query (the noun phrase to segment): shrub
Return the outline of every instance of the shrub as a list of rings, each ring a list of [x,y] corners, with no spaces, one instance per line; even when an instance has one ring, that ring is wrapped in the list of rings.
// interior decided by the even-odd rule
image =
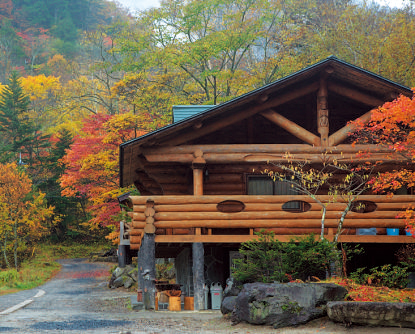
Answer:
[[[232,270],[232,275],[236,281],[243,283],[256,282],[270,283],[275,281],[280,282],[286,282],[292,280],[299,279],[304,281],[314,276],[320,278],[324,278],[326,274],[331,272],[331,265],[339,261],[339,254],[336,245],[326,240],[315,240],[314,235],[293,239],[286,243],[276,240],[273,232],[266,232],[262,231],[258,234],[258,240],[254,240],[243,243],[239,251],[243,258],[234,260],[235,267]]]
[[[275,236],[273,232],[261,232],[256,234],[258,235],[258,240],[254,240],[242,243],[239,251],[243,258],[234,260],[235,267],[232,268],[232,275],[236,281],[243,283],[261,282],[266,283],[270,283],[276,281],[282,282],[288,280],[287,274],[289,270],[289,266],[287,257],[287,253],[282,243],[275,239]]]
[[[365,284],[377,286],[384,286],[390,288],[405,288],[408,283],[408,276],[407,267],[397,266],[391,266],[390,264],[386,264],[386,265],[375,267],[367,271],[366,268],[358,268],[355,272],[351,273],[350,278],[358,284]]]

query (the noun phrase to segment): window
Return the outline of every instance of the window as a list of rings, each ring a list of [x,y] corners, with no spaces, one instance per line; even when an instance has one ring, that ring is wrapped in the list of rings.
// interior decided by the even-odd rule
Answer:
[[[270,177],[266,176],[254,175],[250,175],[247,179],[247,194],[250,195],[297,195],[300,193],[292,187],[292,183],[287,181],[273,181]],[[298,201],[291,201],[283,204],[283,209],[289,211],[303,211],[302,204],[304,202]]]

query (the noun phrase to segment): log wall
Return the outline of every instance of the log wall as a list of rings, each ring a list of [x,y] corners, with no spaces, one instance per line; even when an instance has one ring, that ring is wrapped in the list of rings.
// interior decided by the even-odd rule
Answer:
[[[262,229],[273,231],[279,240],[287,241],[295,236],[314,233],[319,236],[321,224],[321,207],[307,196],[301,195],[259,196],[239,195],[174,196],[132,196],[133,208],[133,219],[130,232],[130,248],[139,249],[145,230],[154,230],[156,235],[156,242],[180,243],[185,242],[211,242],[230,243],[246,241],[256,237],[254,233]],[[361,195],[358,200],[372,202],[376,204],[374,211],[365,213],[349,212],[343,224],[344,230],[339,241],[350,242],[415,242],[415,238],[403,235],[397,236],[385,236],[385,228],[397,228],[404,229],[405,224],[402,219],[396,218],[397,214],[415,202],[415,195],[396,195],[391,198],[379,195]],[[328,203],[325,224],[325,234],[328,239],[332,238],[338,225],[338,221],[347,203]],[[308,203],[306,212],[296,212],[283,210],[283,204],[289,201],[299,201]],[[378,235],[372,236],[356,235],[356,229],[376,227]],[[226,203],[230,204],[230,211],[237,207],[240,212],[222,212],[226,207]],[[330,196],[319,196],[323,200],[329,202]],[[218,203],[222,203],[222,207],[218,208]]]

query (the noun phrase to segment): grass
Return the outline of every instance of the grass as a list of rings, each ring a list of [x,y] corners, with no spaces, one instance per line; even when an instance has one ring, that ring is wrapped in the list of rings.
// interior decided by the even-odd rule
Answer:
[[[12,293],[22,290],[32,289],[43,284],[54,276],[60,270],[60,266],[55,260],[59,259],[78,258],[84,258],[93,252],[97,252],[108,249],[110,247],[108,243],[74,243],[46,244],[39,244],[33,251],[31,257],[22,263],[19,271],[12,269],[5,269],[0,271],[0,295]]]

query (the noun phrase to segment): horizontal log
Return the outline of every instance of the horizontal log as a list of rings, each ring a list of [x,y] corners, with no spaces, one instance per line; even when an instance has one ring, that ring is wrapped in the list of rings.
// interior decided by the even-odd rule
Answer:
[[[213,204],[228,200],[233,200],[240,201],[244,203],[283,203],[294,200],[301,200],[310,203],[314,202],[309,196],[305,195],[237,195],[231,196],[227,195],[195,196],[186,195],[168,196],[131,196],[131,199],[134,205],[144,205],[149,200],[153,200],[156,205],[161,204],[194,204],[198,203]],[[362,195],[357,198],[362,201],[365,200],[377,203],[411,203],[415,202],[415,195],[394,195],[392,198],[384,195]],[[329,195],[322,195],[318,197],[323,201],[329,202],[333,197]],[[345,202],[340,198],[338,198],[338,202]]]
[[[197,220],[175,221],[157,221],[154,225],[158,228],[229,228],[270,228],[281,227],[312,228],[319,228],[321,225],[321,219],[294,220],[290,219],[256,219],[254,220],[239,220],[230,222],[229,220]],[[378,227],[401,228],[405,227],[405,222],[401,219],[345,219],[343,226],[345,228],[365,228]],[[325,227],[330,228],[337,228],[338,224],[338,219],[325,219]]]
[[[170,221],[193,220],[228,220],[231,225],[235,220],[276,219],[292,219],[294,224],[296,220],[305,219],[317,219],[322,217],[321,212],[317,211],[299,212],[301,213],[284,211],[254,211],[246,212],[241,212],[228,213],[220,212],[157,212],[154,217],[156,221]],[[369,213],[364,213],[348,212],[346,219],[387,219],[396,218],[398,212],[394,211],[376,211]],[[341,211],[329,211],[325,214],[327,219],[339,219],[343,212]]]
[[[314,146],[307,144],[225,144],[221,144],[217,145],[191,145],[169,146],[157,148],[143,149],[143,154],[192,154],[197,150],[201,150],[204,154],[211,153],[244,153],[248,154],[269,153],[285,153],[289,152],[290,154],[305,153],[324,153],[328,152],[335,153],[356,153],[362,151],[366,151],[382,153],[387,153],[392,152],[390,148],[386,146],[375,145],[371,144],[356,144],[358,145],[342,144],[328,147]]]
[[[232,163],[255,162],[287,162],[286,153],[215,153],[207,153],[203,155],[203,157],[207,164],[212,163],[221,163],[225,164]],[[365,157],[360,156],[355,153],[338,153],[332,154],[328,153],[324,158],[330,158],[342,162],[377,161],[407,161],[401,155],[394,153],[388,154],[375,152]],[[150,163],[173,162],[191,164],[194,159],[194,156],[189,154],[147,154],[146,158]],[[322,163],[323,159],[322,155],[318,153],[297,153],[289,161],[307,161],[310,163]]]
[[[179,235],[175,236],[167,235],[156,235],[155,240],[156,243],[192,243],[196,242],[209,243],[240,243],[258,239],[258,236],[254,235]],[[338,242],[361,243],[415,243],[415,238],[408,236],[401,236],[373,235],[369,236],[361,235],[340,235]],[[276,239],[282,242],[288,242],[295,237],[300,237],[302,236],[288,235],[284,236],[279,234]],[[315,239],[318,241],[319,235],[315,235]]]
[[[132,236],[142,236],[144,232],[142,228],[133,228],[129,231],[129,235]],[[144,229],[144,226],[143,227]]]
[[[142,239],[142,235],[138,236],[134,235],[130,235],[130,245],[133,244],[141,244]]]
[[[135,212],[135,204],[134,206],[134,211],[133,218],[133,222],[136,221],[138,222],[145,221],[146,217],[144,213],[145,212]]]
[[[156,206],[156,212],[162,212],[217,212],[217,204],[161,204]],[[260,211],[282,211],[282,207],[284,203],[246,203],[243,212]],[[406,209],[410,204],[408,203],[378,203],[377,206],[376,211],[392,211],[399,212]],[[329,203],[327,206],[327,211],[336,211],[345,210],[346,204],[344,203]],[[322,206],[319,204],[314,202],[310,203],[311,207],[309,211],[316,211],[320,212],[322,210]]]
[[[132,228],[135,229],[144,229],[146,223],[144,222],[146,221],[133,221],[132,224]]]
[[[254,229],[254,232],[260,232],[264,230],[267,232],[272,232],[276,234],[277,235],[289,235],[296,234],[294,235],[313,234],[321,234],[321,228],[273,228],[270,228],[266,229]],[[328,229],[326,228],[325,227],[324,234],[328,234]]]

